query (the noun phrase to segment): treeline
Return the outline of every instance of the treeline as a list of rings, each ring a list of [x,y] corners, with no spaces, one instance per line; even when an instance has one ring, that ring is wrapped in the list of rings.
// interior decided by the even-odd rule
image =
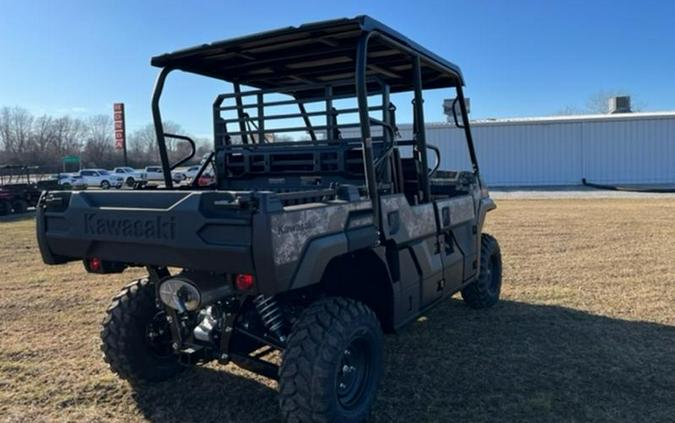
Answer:
[[[115,148],[112,116],[98,115],[82,119],[69,116],[55,117],[47,115],[35,116],[23,108],[17,107],[3,107],[0,111],[0,164],[12,164],[35,165],[47,169],[60,169],[63,157],[72,155],[80,157],[82,167],[110,168],[123,165],[123,152]],[[127,148],[129,165],[135,167],[143,167],[149,164],[159,164],[159,157],[153,124],[149,124],[142,128],[127,134]],[[172,161],[183,157],[190,151],[186,142],[167,140],[167,148]],[[198,150],[194,161],[197,161],[210,150],[209,140],[197,140]],[[179,125],[171,122],[165,122],[165,132],[184,134]]]

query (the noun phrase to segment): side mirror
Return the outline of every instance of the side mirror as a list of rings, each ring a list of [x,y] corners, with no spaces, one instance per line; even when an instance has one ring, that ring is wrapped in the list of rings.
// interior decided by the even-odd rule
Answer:
[[[462,128],[464,125],[463,117],[461,112],[461,108],[458,96],[453,99],[448,99],[444,100],[443,106],[445,115],[452,118],[454,122],[457,127]],[[470,112],[470,101],[469,97],[464,99],[466,105],[467,113],[468,115]]]

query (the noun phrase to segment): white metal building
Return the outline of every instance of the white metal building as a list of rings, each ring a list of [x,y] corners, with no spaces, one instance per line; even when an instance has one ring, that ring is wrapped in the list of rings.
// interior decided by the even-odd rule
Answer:
[[[633,113],[488,120],[471,121],[481,171],[488,184],[494,186],[579,185],[584,177],[590,182],[606,184],[675,184],[675,112]],[[447,123],[427,125],[427,140],[442,150],[442,169],[470,169],[462,131]],[[402,125],[401,130],[403,137],[410,137],[410,125]]]

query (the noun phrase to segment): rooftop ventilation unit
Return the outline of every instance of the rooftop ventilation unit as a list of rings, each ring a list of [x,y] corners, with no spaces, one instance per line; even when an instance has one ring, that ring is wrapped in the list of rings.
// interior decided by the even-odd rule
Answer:
[[[609,98],[608,107],[608,114],[627,113],[632,113],[631,106],[631,100],[630,96],[617,96]]]

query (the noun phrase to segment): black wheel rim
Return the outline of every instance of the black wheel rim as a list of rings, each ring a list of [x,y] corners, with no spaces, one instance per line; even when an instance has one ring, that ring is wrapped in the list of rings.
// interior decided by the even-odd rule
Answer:
[[[372,359],[372,352],[369,344],[364,338],[355,338],[344,351],[337,370],[336,387],[339,404],[346,409],[355,409],[362,400],[367,389],[372,370],[371,357]]]
[[[490,260],[487,269],[488,289],[491,295],[494,295],[498,293],[500,289],[501,273],[500,263],[499,262],[494,255],[490,257]]]
[[[158,312],[153,318],[150,323],[146,326],[145,337],[145,341],[149,351],[154,355],[161,358],[171,356],[173,353],[171,333],[169,325],[166,319],[166,314],[163,312]]]

